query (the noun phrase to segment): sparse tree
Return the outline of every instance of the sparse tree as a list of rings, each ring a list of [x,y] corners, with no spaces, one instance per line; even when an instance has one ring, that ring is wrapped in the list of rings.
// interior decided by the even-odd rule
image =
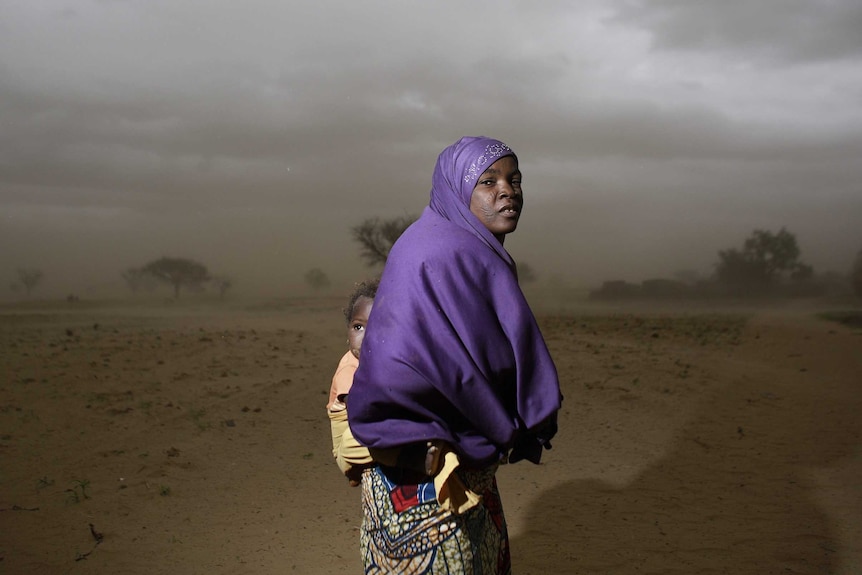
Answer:
[[[305,275],[305,280],[307,284],[315,290],[321,290],[330,286],[330,278],[319,268],[311,268]]]
[[[763,270],[758,264],[747,257],[743,251],[734,248],[727,250],[719,251],[719,262],[716,267],[716,278],[719,283],[734,289],[744,289],[754,285],[761,285],[766,283],[766,277]]]
[[[23,287],[27,296],[29,297],[33,289],[35,289],[44,277],[43,271],[33,268],[22,268],[17,268],[18,284]]]
[[[850,281],[854,292],[858,297],[862,298],[862,249],[856,255],[850,274]]]
[[[367,219],[358,225],[351,228],[352,238],[360,244],[360,256],[364,259],[368,266],[373,266],[377,264],[385,264],[392,246],[405,230],[416,220],[416,216],[407,215],[389,219],[372,218]]]
[[[175,299],[179,297],[181,288],[185,287],[193,291],[201,291],[205,283],[210,279],[207,269],[203,264],[189,259],[163,257],[147,264],[142,268],[144,272],[167,284],[173,286]]]
[[[800,252],[795,235],[782,228],[778,233],[762,230],[755,230],[745,241],[741,250],[735,248],[719,251],[719,261],[716,267],[716,277],[718,282],[735,291],[762,292],[774,286],[785,273],[795,279],[804,279],[813,275],[813,268],[799,261]]]
[[[789,276],[792,281],[803,282],[811,280],[814,278],[814,271],[813,266],[802,263],[797,263],[792,269]]]
[[[156,283],[155,278],[152,274],[148,273],[142,268],[129,268],[122,272],[121,275],[126,284],[133,293],[136,293],[142,289],[149,292],[155,289]]]
[[[226,276],[213,276],[211,279],[211,283],[215,286],[219,293],[220,299],[224,299],[226,293],[233,285],[233,280]]]

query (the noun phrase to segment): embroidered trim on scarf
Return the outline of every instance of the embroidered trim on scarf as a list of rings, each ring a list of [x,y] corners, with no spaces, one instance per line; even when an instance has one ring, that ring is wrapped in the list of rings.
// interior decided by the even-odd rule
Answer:
[[[464,177],[464,182],[468,183],[476,179],[484,171],[483,166],[489,163],[493,160],[502,156],[507,153],[512,152],[510,147],[502,143],[496,143],[486,146],[484,153],[469,167]]]

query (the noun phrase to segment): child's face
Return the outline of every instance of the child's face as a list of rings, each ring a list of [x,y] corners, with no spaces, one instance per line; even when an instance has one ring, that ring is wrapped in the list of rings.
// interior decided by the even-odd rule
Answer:
[[[365,329],[373,306],[373,299],[363,296],[356,301],[353,308],[350,321],[348,325],[348,336],[349,348],[352,353],[358,360],[365,333]]]

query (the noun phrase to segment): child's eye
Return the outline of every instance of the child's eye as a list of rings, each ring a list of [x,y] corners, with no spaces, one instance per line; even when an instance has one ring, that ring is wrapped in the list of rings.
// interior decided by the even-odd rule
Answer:
[[[361,324],[354,324],[352,327],[352,329],[356,331],[363,331],[365,326]]]

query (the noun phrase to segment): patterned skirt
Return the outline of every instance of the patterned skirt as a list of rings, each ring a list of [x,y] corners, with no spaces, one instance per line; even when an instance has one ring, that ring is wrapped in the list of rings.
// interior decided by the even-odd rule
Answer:
[[[369,575],[385,574],[416,575],[424,574],[509,575],[511,570],[507,530],[495,477],[497,465],[481,470],[455,470],[468,489],[482,495],[481,503],[461,515],[442,510],[437,502],[433,482],[417,482],[399,476],[399,469],[376,466],[365,471],[362,478],[362,497],[363,517],[360,541],[365,573]]]

